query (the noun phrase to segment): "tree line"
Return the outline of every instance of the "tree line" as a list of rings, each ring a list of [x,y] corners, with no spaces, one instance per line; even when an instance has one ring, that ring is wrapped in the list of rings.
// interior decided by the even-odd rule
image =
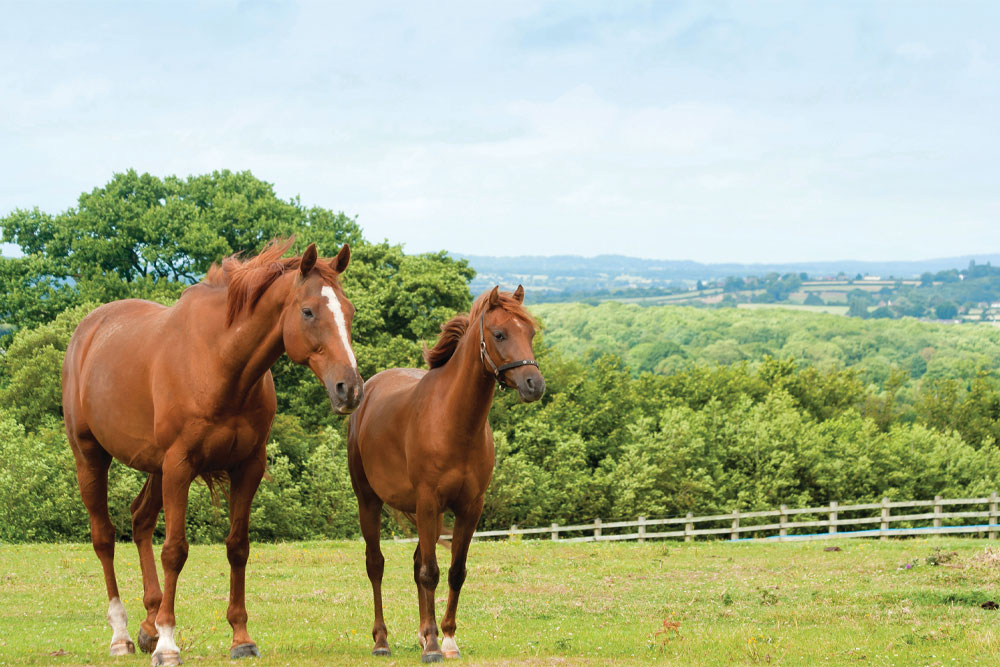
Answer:
[[[491,415],[497,446],[497,463],[483,518],[483,529],[589,519],[757,509],[788,505],[988,493],[1000,483],[1000,397],[993,374],[1000,338],[971,326],[957,339],[923,323],[846,320],[842,318],[786,319],[787,313],[565,305],[536,307],[543,329],[535,347],[549,390],[537,404],[520,404],[512,392],[497,394]],[[354,218],[284,200],[249,173],[222,172],[181,179],[126,172],[81,197],[78,206],[58,215],[18,210],[0,220],[4,240],[21,245],[26,257],[0,260],[0,319],[10,327],[0,358],[0,541],[86,540],[90,529],[78,495],[71,453],[62,433],[59,376],[63,352],[76,323],[101,301],[137,296],[169,303],[217,258],[235,251],[254,252],[272,236],[297,234],[301,245],[313,240],[329,255],[349,241],[354,254],[343,284],[357,308],[353,337],[362,376],[393,366],[420,366],[422,343],[434,341],[441,323],[469,307],[471,268],[443,252],[409,256],[397,245],[369,242]],[[254,502],[251,531],[254,540],[284,540],[357,536],[356,506],[346,470],[345,423],[330,412],[323,389],[307,370],[283,360],[274,369],[279,408],[268,447],[269,473]],[[195,486],[188,506],[191,541],[221,541],[227,530],[226,509],[212,504],[205,487]],[[111,517],[123,539],[130,534],[129,505],[144,477],[115,463],[110,478]],[[405,530],[389,518],[385,531]]]

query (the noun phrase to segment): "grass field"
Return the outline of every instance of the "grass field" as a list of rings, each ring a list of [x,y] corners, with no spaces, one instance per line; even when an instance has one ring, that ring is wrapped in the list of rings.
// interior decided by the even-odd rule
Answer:
[[[981,539],[913,539],[885,542],[859,540],[800,543],[645,543],[560,544],[548,542],[474,543],[459,615],[458,641],[466,663],[544,663],[667,662],[682,666],[739,663],[923,665],[979,664],[1000,659],[1000,612],[980,608],[983,601],[1000,599],[1000,552]],[[419,664],[416,603],[409,545],[386,543],[385,601],[393,658],[370,659],[371,600],[360,542],[333,542],[253,546],[248,575],[250,631],[264,653],[259,665],[342,664]],[[0,545],[0,663],[149,665],[148,655],[107,658],[106,601],[99,563],[88,545]],[[227,664],[230,630],[224,617],[229,575],[223,546],[193,546],[181,580],[178,610],[179,641],[187,665]],[[141,589],[136,553],[131,544],[119,544],[116,563],[133,639],[142,614]],[[447,590],[443,585],[438,596],[440,615]],[[439,550],[444,576],[447,557]]]
[[[754,310],[779,309],[807,312],[815,312],[840,315],[846,315],[848,308],[847,306],[828,305],[816,306],[810,306],[797,304],[779,303],[758,304],[750,303],[741,303],[736,305],[737,309]]]

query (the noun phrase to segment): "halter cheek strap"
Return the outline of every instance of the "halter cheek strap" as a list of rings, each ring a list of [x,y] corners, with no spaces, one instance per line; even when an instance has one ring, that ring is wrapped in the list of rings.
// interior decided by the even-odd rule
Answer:
[[[499,389],[502,391],[511,386],[507,382],[504,376],[505,372],[514,368],[531,365],[538,368],[538,363],[532,359],[526,359],[507,363],[497,366],[490,357],[487,351],[484,334],[484,327],[485,309],[481,315],[480,330],[480,346],[481,358],[491,371],[497,382]]]

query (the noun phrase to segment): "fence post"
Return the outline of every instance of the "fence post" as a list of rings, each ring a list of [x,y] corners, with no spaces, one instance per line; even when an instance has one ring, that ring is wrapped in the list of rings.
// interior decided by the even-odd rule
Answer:
[[[559,539],[558,534],[558,524],[556,523],[552,523],[551,526],[552,531],[551,534],[551,538],[554,542],[555,541]]]
[[[838,527],[836,523],[838,519],[838,501],[831,501],[830,506],[828,530],[828,533],[836,535]]]
[[[645,525],[646,519],[643,515],[638,518],[638,540],[640,543],[645,541]]]
[[[934,512],[935,516],[933,520],[933,528],[940,528],[942,525],[941,517],[942,511],[942,507],[941,502],[942,498],[940,495],[936,495],[934,501]]]
[[[600,518],[596,518],[594,524],[594,534],[595,540],[601,537],[602,533],[602,522]]]
[[[998,520],[998,494],[994,492],[990,495],[989,513],[990,511],[989,518],[990,529],[988,533],[988,539],[996,539],[997,535],[997,531],[996,528]]]
[[[884,541],[889,539],[888,533],[890,514],[889,502],[890,502],[889,498],[883,497],[882,502],[880,532],[880,539]]]
[[[516,534],[518,527],[516,524],[513,524],[510,529],[510,531],[508,537],[509,539],[513,539]]]
[[[780,506],[779,523],[779,542],[783,538],[787,536],[787,507],[784,503]]]
[[[737,540],[739,536],[739,528],[740,526],[739,511],[734,509],[733,513],[731,540]]]
[[[694,529],[694,523],[690,520],[694,517],[692,512],[688,512],[686,516],[688,521],[685,525],[685,534],[684,538],[685,542],[691,542],[693,539],[693,535],[691,534]]]

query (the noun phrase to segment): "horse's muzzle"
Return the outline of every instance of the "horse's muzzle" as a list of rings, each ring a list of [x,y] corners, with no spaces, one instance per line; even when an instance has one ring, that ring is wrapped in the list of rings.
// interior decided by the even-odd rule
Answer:
[[[355,372],[352,377],[331,378],[325,382],[332,408],[339,414],[346,415],[350,414],[356,410],[360,404],[363,397],[363,383],[359,375]]]
[[[508,381],[513,383],[517,390],[520,398],[522,402],[533,402],[538,400],[544,395],[545,389],[545,379],[535,367],[524,367],[524,369],[518,369],[517,371],[509,372]]]

